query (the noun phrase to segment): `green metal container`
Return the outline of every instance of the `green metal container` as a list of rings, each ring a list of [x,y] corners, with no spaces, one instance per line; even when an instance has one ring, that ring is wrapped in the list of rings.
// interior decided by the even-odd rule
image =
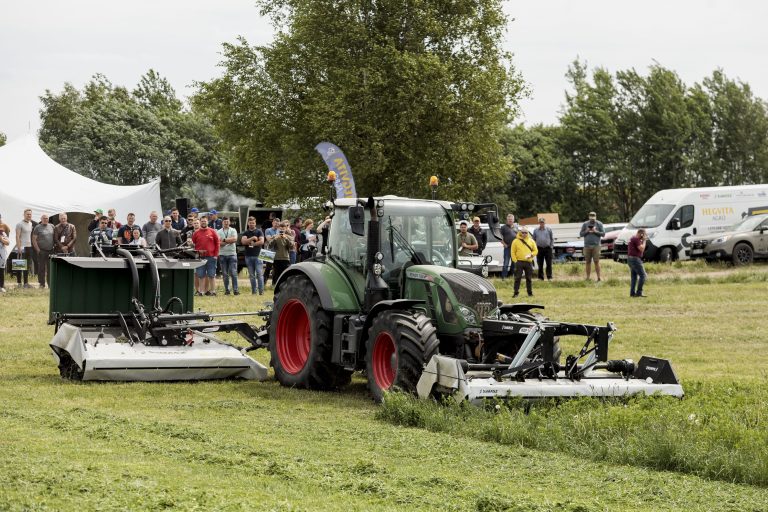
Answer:
[[[50,261],[50,294],[49,323],[54,323],[56,314],[71,313],[97,314],[102,313],[129,313],[134,310],[131,302],[132,284],[132,272],[124,258],[52,257]],[[202,265],[202,261],[196,260],[156,259],[160,281],[160,303],[163,308],[172,297],[178,297],[184,305],[174,304],[170,311],[177,313],[194,311],[194,269]],[[135,257],[139,278],[138,297],[147,310],[151,310],[154,300],[154,290],[150,266],[144,258]]]

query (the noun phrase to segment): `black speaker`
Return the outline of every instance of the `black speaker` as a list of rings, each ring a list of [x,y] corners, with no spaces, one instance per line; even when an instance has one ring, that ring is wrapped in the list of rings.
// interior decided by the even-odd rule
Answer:
[[[669,361],[667,360],[646,356],[642,356],[633,375],[635,378],[644,379],[650,377],[655,384],[679,384],[679,381]]]
[[[181,218],[186,219],[189,209],[189,198],[177,198],[175,201],[176,207],[179,211]]]

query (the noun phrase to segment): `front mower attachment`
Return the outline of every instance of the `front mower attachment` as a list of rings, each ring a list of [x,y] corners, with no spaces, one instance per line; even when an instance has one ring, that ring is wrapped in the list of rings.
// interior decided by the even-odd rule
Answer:
[[[441,355],[433,356],[427,364],[417,385],[417,395],[422,398],[438,395],[451,395],[458,401],[467,400],[477,405],[490,398],[504,398],[517,397],[528,399],[563,397],[623,397],[642,393],[648,395],[657,393],[683,398],[683,389],[668,360],[643,356],[637,364],[630,360],[608,360],[608,346],[616,329],[613,325],[599,326],[545,321],[493,321],[483,327],[486,334],[493,329],[528,333],[517,354],[512,357],[499,354],[495,363],[478,363]],[[564,335],[586,335],[586,341],[578,355],[568,356],[564,365],[555,359],[553,347],[555,338]]]

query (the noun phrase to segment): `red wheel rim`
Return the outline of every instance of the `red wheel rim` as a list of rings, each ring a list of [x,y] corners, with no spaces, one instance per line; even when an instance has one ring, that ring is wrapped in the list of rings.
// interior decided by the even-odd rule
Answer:
[[[296,299],[291,299],[284,305],[279,315],[276,336],[277,355],[284,370],[291,374],[297,374],[303,369],[308,359],[311,345],[310,319],[306,309],[302,302]]]
[[[380,389],[385,390],[389,389],[393,385],[395,378],[395,369],[397,365],[397,358],[394,340],[389,332],[381,332],[376,338],[373,349],[372,360],[373,376],[376,384]]]

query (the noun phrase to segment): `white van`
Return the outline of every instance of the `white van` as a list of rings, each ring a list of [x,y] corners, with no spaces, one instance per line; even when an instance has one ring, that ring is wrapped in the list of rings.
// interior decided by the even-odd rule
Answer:
[[[669,261],[690,259],[690,248],[689,237],[726,231],[730,227],[749,215],[768,212],[768,184],[736,186],[699,188],[670,189],[657,192],[644,204],[618,236],[614,245],[614,260],[626,261],[628,241],[635,233],[638,228],[646,228],[648,241],[644,255],[645,260]]]

